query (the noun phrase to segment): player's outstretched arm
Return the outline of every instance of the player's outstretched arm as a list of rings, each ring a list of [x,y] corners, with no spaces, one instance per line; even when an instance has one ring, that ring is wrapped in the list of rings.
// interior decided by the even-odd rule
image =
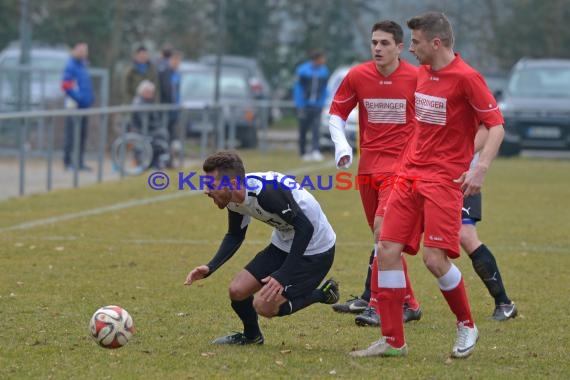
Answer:
[[[191,285],[196,281],[200,280],[206,277],[209,273],[209,267],[205,265],[202,265],[195,268],[188,274],[185,283],[184,281],[184,285]]]

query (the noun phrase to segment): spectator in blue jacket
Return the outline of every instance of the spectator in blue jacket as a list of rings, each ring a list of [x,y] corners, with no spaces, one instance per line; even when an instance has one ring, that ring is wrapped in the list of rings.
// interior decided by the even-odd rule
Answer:
[[[326,65],[326,57],[324,52],[318,50],[311,53],[311,59],[299,65],[296,71],[297,79],[294,88],[294,98],[300,130],[299,141],[300,154],[304,161],[322,161],[323,157],[320,151],[319,140],[319,127],[320,117],[325,101],[327,94],[326,86],[329,75],[329,71]],[[306,135],[310,129],[312,136],[312,152],[306,152]]]
[[[88,59],[88,45],[84,42],[78,42],[74,46],[71,52],[71,56],[66,65],[63,73],[62,84],[62,88],[66,95],[65,107],[69,109],[73,109],[77,108],[82,109],[89,108],[93,104],[94,98],[93,88],[88,68],[87,57]],[[87,136],[88,122],[87,116],[73,117],[66,118],[64,141],[64,154],[63,163],[66,170],[71,170],[77,167],[80,170],[90,171],[92,169],[85,165],[84,158],[85,145]],[[78,162],[73,162],[74,134],[74,127],[75,123],[79,123],[80,138],[79,153],[79,158]]]

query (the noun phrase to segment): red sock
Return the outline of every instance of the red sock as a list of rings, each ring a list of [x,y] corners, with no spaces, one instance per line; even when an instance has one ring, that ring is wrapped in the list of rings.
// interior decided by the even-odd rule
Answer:
[[[378,314],[378,294],[379,290],[378,285],[378,274],[377,259],[378,258],[374,257],[372,264],[370,285],[371,295],[369,303],[369,307],[371,307],[375,309]]]
[[[404,302],[408,304],[408,307],[414,310],[416,310],[419,308],[419,304],[415,298],[411,283],[409,278],[408,271],[407,263],[404,257],[404,255],[402,255],[402,261],[403,267],[406,283],[406,293],[405,297]]]
[[[405,288],[379,288],[378,297],[378,311],[381,321],[381,331],[387,342],[392,346],[396,348],[402,347],[405,343],[403,317],[403,309],[404,299],[406,291]]]
[[[470,308],[470,307],[465,288],[463,279],[462,277],[457,287],[451,290],[446,291],[442,290],[441,291],[447,302],[451,310],[456,316],[458,324],[460,321],[466,326],[473,327],[474,323]]]

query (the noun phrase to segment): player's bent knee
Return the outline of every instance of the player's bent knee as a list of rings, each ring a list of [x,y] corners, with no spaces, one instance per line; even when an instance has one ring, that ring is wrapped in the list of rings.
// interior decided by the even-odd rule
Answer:
[[[261,299],[257,297],[255,297],[253,303],[254,309],[256,310],[257,314],[267,318],[271,318],[276,316],[278,312],[278,307],[272,302],[268,302]]]
[[[236,301],[240,301],[244,300],[250,296],[249,292],[248,292],[238,283],[236,283],[232,282],[229,287],[228,292],[229,290],[229,298],[232,300]]]
[[[423,254],[423,261],[428,270],[432,273],[437,276],[444,274],[445,270],[444,269],[447,265],[447,260],[445,255],[433,254]]]
[[[401,250],[398,249],[396,245],[390,243],[380,242],[378,245],[377,256],[378,262],[383,264],[392,266],[398,264],[401,260]]]

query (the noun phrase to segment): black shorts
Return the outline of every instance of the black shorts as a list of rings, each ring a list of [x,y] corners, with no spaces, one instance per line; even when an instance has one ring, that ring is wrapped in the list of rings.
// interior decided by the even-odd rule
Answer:
[[[482,218],[482,197],[481,193],[480,193],[464,198],[462,212],[462,218],[463,224],[474,224],[474,222],[479,222]]]
[[[302,256],[301,260],[301,264],[296,267],[293,273],[288,273],[291,283],[287,290],[284,291],[282,295],[289,300],[308,294],[318,287],[329,271],[333,263],[334,257],[335,245],[331,249],[321,254]],[[250,273],[261,283],[262,279],[270,275],[281,267],[288,254],[287,252],[281,250],[272,244],[270,244],[255,256],[244,268]]]

